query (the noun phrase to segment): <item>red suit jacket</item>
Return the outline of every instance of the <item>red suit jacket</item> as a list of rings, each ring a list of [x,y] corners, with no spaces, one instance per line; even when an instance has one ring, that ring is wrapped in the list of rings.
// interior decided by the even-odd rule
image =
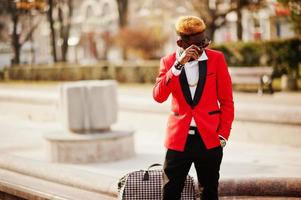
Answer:
[[[211,149],[220,145],[219,134],[227,140],[229,136],[231,127],[234,117],[234,107],[232,91],[232,85],[226,62],[223,53],[209,49],[205,49],[208,59],[204,61],[199,61],[199,79],[194,98],[192,100],[184,68],[179,76],[173,75],[171,69],[176,59],[176,54],[175,52],[162,58],[160,62],[160,70],[153,91],[153,98],[160,103],[165,102],[171,93],[172,97],[172,104],[171,108],[172,112],[169,117],[167,125],[167,133],[165,141],[166,148],[180,151],[184,151],[184,149],[191,121],[193,116],[198,129],[207,149]]]

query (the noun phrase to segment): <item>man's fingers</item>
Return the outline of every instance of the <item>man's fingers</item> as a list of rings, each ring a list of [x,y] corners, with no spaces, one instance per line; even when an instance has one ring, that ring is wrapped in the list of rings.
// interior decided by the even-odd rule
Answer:
[[[197,52],[191,51],[189,53],[188,51],[186,55],[189,56],[189,57],[194,59],[194,60],[198,59],[199,56]]]
[[[190,46],[189,49],[194,49],[199,52],[200,50],[201,52],[201,48],[193,44],[193,45]]]
[[[195,60],[197,60],[199,56],[195,54],[193,54],[192,58]]]
[[[193,53],[197,55],[198,57],[199,54],[197,50],[195,49],[189,49],[188,51],[189,53]]]
[[[190,49],[188,52],[191,54],[189,55],[193,55],[193,58],[196,59],[199,57],[199,52],[198,51],[194,49]]]
[[[191,45],[190,47],[185,50],[185,54],[181,56],[183,56],[187,58],[187,60],[190,60],[192,58],[193,60],[197,60],[198,59],[200,55],[199,53],[201,50],[200,48],[195,45]]]

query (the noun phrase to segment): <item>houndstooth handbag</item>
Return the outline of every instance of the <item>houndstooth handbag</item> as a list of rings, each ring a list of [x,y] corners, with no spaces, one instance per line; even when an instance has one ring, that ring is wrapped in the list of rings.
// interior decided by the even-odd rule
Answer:
[[[158,200],[162,199],[162,194],[161,189],[162,191],[163,175],[163,170],[150,170],[150,168],[157,166],[163,166],[159,164],[153,164],[146,170],[135,171],[127,174],[120,179],[118,183],[118,199],[121,200]],[[195,186],[194,181],[192,177],[188,175],[185,184],[183,191],[181,195],[181,200],[195,200],[196,198]]]

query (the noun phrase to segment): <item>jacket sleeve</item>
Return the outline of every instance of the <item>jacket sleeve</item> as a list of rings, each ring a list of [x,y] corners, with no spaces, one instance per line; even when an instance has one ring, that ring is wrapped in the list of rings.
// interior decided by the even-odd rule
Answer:
[[[220,104],[220,108],[221,112],[220,117],[220,123],[217,131],[219,135],[223,137],[228,140],[230,134],[232,123],[234,119],[234,104],[233,99],[232,84],[231,79],[225,59],[223,54],[220,54],[219,61],[218,59],[217,74],[217,97]]]
[[[171,92],[171,85],[170,83],[172,79],[175,75],[172,72],[171,67],[168,71],[163,57],[160,61],[160,65],[159,74],[157,78],[156,77],[156,81],[155,85],[153,89],[153,96],[154,100],[160,103],[166,101]]]

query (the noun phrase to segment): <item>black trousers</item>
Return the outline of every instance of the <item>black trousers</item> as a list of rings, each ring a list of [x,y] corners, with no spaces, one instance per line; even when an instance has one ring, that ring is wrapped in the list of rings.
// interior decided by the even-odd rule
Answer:
[[[186,143],[184,152],[177,151],[168,149],[166,153],[164,165],[163,186],[163,200],[178,200],[181,198],[181,194],[184,187],[184,182],[193,162],[195,167],[197,174],[198,181],[203,190],[202,191],[202,200],[218,200],[218,188],[219,174],[220,166],[223,155],[223,151],[221,146],[207,150],[199,134],[196,129],[196,135],[188,135]]]

